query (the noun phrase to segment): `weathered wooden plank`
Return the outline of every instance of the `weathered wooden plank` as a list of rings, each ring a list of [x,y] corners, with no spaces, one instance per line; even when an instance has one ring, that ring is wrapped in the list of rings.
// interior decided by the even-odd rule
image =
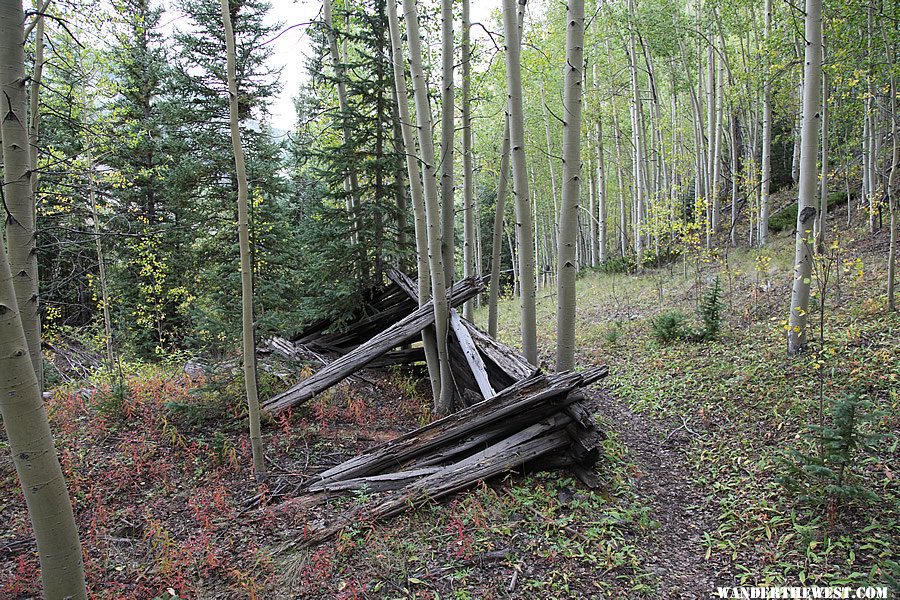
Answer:
[[[366,366],[389,350],[409,341],[427,326],[434,322],[434,311],[432,306],[428,305],[419,308],[409,315],[372,338],[349,353],[320,369],[317,373],[284,392],[269,399],[262,404],[262,408],[270,413],[277,413],[299,403],[304,402],[360,369]],[[458,306],[479,293],[483,288],[483,283],[473,278],[465,278],[452,287],[450,294],[450,306]]]
[[[463,318],[463,323],[482,355],[504,372],[511,381],[517,381],[529,376],[537,370],[535,366],[531,365],[523,356],[513,349],[495,340],[472,323]]]
[[[548,413],[558,411],[578,398],[569,399],[569,392],[581,383],[586,375],[592,378],[598,373],[604,374],[608,371],[605,366],[587,370],[582,373],[569,372],[552,376],[537,374],[506,389],[496,396],[450,415],[374,448],[362,455],[353,458],[320,474],[316,480],[337,480],[376,474],[387,469],[400,466],[418,457],[428,455],[497,424],[524,414],[535,407]]]
[[[310,492],[325,492],[367,489],[373,492],[392,491],[403,487],[417,480],[440,471],[442,467],[425,467],[402,471],[367,477],[363,477],[334,482],[319,482],[306,489]]]
[[[490,383],[484,362],[473,340],[469,331],[462,322],[458,313],[455,309],[451,309],[450,314],[450,324],[457,341],[460,345],[467,362],[482,395],[486,400],[495,397],[496,393]]]

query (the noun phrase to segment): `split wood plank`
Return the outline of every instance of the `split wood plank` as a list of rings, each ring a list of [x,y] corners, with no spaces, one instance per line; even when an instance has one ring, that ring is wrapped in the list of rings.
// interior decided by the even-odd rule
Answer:
[[[469,331],[461,321],[459,314],[455,309],[450,309],[450,324],[457,341],[460,345],[469,367],[484,399],[489,399],[494,397],[496,393],[490,383],[485,364],[473,339]]]
[[[536,374],[507,388],[490,400],[485,400],[390,441],[317,475],[308,485],[321,481],[334,481],[378,474],[389,469],[399,467],[420,457],[427,457],[466,443],[467,439],[496,425],[501,429],[507,426],[513,430],[529,425],[549,414],[559,411],[579,398],[577,394],[568,394],[574,388],[593,383],[609,373],[606,365],[579,372],[569,372],[553,375]]]
[[[292,406],[304,402],[360,369],[365,367],[393,348],[408,342],[435,320],[433,305],[424,305],[350,352],[324,367],[316,373],[288,390],[269,399],[262,404],[262,408],[271,414],[276,414]],[[474,297],[484,289],[483,282],[474,278],[466,278],[454,285],[449,294],[451,307],[460,305]]]

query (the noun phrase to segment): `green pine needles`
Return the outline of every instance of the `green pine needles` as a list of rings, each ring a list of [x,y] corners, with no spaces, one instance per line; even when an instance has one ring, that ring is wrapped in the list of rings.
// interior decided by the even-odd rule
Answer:
[[[667,344],[677,341],[692,341],[697,342],[710,341],[716,339],[721,331],[723,318],[722,312],[726,305],[722,302],[723,291],[718,276],[713,286],[708,289],[704,294],[697,311],[699,322],[699,327],[691,327],[688,323],[688,317],[683,312],[676,310],[665,311],[650,320],[652,336],[660,343]]]
[[[818,451],[807,454],[795,448],[790,449],[785,461],[786,471],[779,480],[785,488],[798,496],[800,500],[814,507],[825,507],[829,523],[833,525],[839,510],[853,502],[876,501],[878,496],[860,483],[859,472],[871,459],[868,452],[885,436],[873,432],[875,422],[882,414],[873,411],[870,403],[860,393],[852,393],[832,402],[830,407],[829,424],[807,426],[802,436],[808,446],[817,446]]]

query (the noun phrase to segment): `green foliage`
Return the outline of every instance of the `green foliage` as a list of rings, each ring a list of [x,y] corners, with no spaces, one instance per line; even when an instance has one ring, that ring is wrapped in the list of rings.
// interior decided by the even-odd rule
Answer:
[[[885,436],[871,432],[874,424],[880,415],[862,395],[854,393],[832,402],[830,409],[830,425],[807,425],[802,434],[808,447],[818,446],[818,453],[805,453],[795,448],[789,449],[785,473],[780,482],[801,500],[815,506],[826,505],[832,523],[836,511],[854,501],[876,501],[879,497],[861,482],[859,471],[868,461],[865,455]]]
[[[629,273],[634,272],[636,266],[635,259],[633,254],[629,254],[623,257],[619,256],[608,258],[608,260],[604,263],[599,264],[596,268],[599,272],[607,274]]]
[[[667,310],[650,319],[651,332],[654,338],[659,342],[663,344],[668,344],[680,340],[686,339],[691,335],[687,323],[687,317],[681,310]]]
[[[692,336],[699,341],[707,341],[715,339],[718,335],[721,328],[722,321],[722,317],[721,313],[725,306],[721,299],[723,294],[719,277],[716,277],[714,286],[707,290],[704,294],[698,309],[698,314],[702,324],[700,329]]]
[[[791,204],[771,216],[769,222],[769,230],[775,232],[792,231],[796,227],[797,221],[797,204],[795,199]],[[845,193],[839,192],[834,192],[828,195],[828,206],[829,212],[840,206],[846,205],[847,197]]]

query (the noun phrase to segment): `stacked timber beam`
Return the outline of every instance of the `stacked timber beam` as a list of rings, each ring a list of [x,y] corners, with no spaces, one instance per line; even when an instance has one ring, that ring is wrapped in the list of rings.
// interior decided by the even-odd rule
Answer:
[[[580,390],[607,375],[608,367],[600,366],[581,372],[567,372],[553,376],[536,373],[494,396],[379,446],[319,474],[301,488],[307,494],[365,490],[385,493],[373,501],[339,516],[333,524],[309,533],[303,545],[322,543],[350,523],[362,520],[377,521],[469,487],[475,483],[509,471],[531,471],[569,467],[587,486],[596,487],[599,482],[594,472],[604,435],[598,428]]]
[[[414,304],[411,312],[327,365],[311,376],[286,391],[267,400],[262,404],[262,408],[270,413],[275,414],[308,400],[359,370],[366,367],[394,348],[410,342],[420,334],[422,330],[434,323],[434,311],[431,304],[416,308]],[[459,306],[485,289],[483,283],[473,278],[466,278],[454,285],[449,292],[449,299],[451,307]],[[370,322],[374,317],[365,319]]]
[[[449,345],[454,389],[461,410],[322,472],[294,490],[308,496],[328,495],[364,489],[377,494],[376,499],[339,516],[336,522],[310,533],[300,542],[308,546],[326,540],[348,524],[361,519],[379,520],[457,491],[504,472],[569,468],[585,485],[596,486],[599,482],[594,470],[604,436],[598,428],[582,390],[608,374],[607,366],[551,375],[542,374],[515,350],[499,343],[457,313],[455,308],[484,290],[482,281],[469,277],[455,284],[448,293],[451,308]],[[262,406],[268,413],[277,413],[304,402],[364,367],[423,360],[422,348],[408,347],[435,319],[431,302],[418,307],[415,282],[396,270],[389,274],[390,285],[372,296],[368,311],[355,322],[338,331],[330,331],[331,324],[324,321],[315,324],[292,342],[278,338],[269,341],[266,349],[291,358],[314,358],[324,365],[319,371],[288,390],[265,401]],[[330,363],[322,356],[337,357]]]

